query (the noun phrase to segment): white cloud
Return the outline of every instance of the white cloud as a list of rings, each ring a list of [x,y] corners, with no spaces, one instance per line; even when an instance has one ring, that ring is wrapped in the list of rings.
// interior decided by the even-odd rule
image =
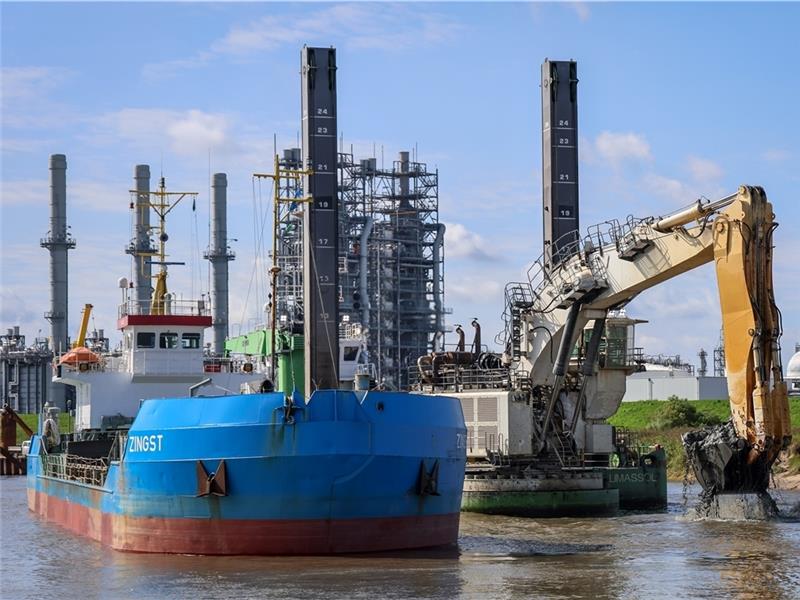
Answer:
[[[688,157],[688,168],[693,179],[698,182],[704,182],[715,181],[721,178],[723,174],[723,169],[716,163],[710,160],[694,156]]]
[[[331,32],[336,32],[336,42],[344,46],[361,49],[400,50],[411,47],[444,43],[455,38],[464,28],[461,24],[444,15],[420,10],[416,7],[399,5],[349,3],[331,6],[309,13],[276,16],[269,15],[232,27],[225,35],[213,42],[208,49],[201,50],[191,57],[145,65],[143,72],[146,77],[164,77],[183,69],[200,67],[219,57],[243,58],[275,49],[285,45],[298,46],[304,43],[326,45],[331,43]]]
[[[219,113],[210,113],[195,109],[180,111],[156,108],[125,108],[90,120],[94,141],[116,143],[121,139],[136,146],[150,149],[166,147],[180,156],[205,156],[210,149],[219,152],[228,152],[233,150],[234,144],[230,135],[231,120],[227,115]]]
[[[502,310],[503,292],[505,283],[482,274],[468,275],[450,274],[446,282],[446,293],[448,302],[454,301],[470,304],[487,304],[496,308],[499,315]]]
[[[588,2],[570,2],[569,5],[572,10],[576,13],[580,21],[585,22],[590,18],[591,11]]]
[[[228,120],[225,116],[207,113],[197,110],[189,110],[188,112],[180,116],[168,126],[167,133],[170,137],[173,148],[178,154],[193,154],[198,147],[205,149],[222,147],[227,141]]]
[[[34,139],[12,138],[3,136],[2,141],[2,152],[10,154],[27,153],[43,153],[46,148],[54,146],[53,140],[39,139]]]
[[[631,132],[620,132],[602,131],[590,146],[589,158],[595,156],[616,168],[629,161],[648,161],[652,159],[650,146],[643,135]]]
[[[128,213],[129,207],[129,200],[126,188],[105,182],[80,180],[67,182],[67,199],[68,207],[86,208],[93,211]],[[49,184],[47,180],[9,180],[3,179],[0,183],[0,206],[6,207],[15,206],[46,207],[49,203],[50,195]],[[43,220],[42,224],[43,228],[47,221]]]
[[[33,129],[47,129],[49,133],[67,123],[71,112],[55,100],[53,92],[67,79],[72,75],[72,70],[40,66],[30,66],[28,67],[1,67],[0,72],[0,116],[4,130],[11,129],[23,129],[26,136]],[[7,136],[7,130],[2,135]]]
[[[487,261],[496,260],[492,253],[487,250],[485,240],[478,234],[467,229],[464,225],[457,223],[446,223],[445,242],[445,248],[446,256],[450,258],[465,258],[478,261]]]
[[[679,180],[653,173],[648,173],[643,177],[642,182],[646,190],[657,195],[668,199],[674,202],[682,204],[687,204],[693,200],[692,194],[686,186]]]
[[[30,67],[1,67],[0,72],[0,92],[4,102],[12,100],[26,100],[35,99],[48,92],[60,84],[69,72],[63,69],[40,66]]]
[[[689,174],[688,181],[662,175],[652,172],[646,173],[641,180],[646,190],[679,204],[686,205],[699,198],[714,198],[723,194],[724,190],[721,183],[724,172],[721,166],[713,161],[695,156],[688,156],[686,164],[686,169]]]

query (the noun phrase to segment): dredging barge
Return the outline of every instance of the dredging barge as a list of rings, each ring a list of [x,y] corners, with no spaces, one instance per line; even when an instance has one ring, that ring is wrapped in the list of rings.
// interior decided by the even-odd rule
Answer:
[[[553,408],[549,428],[544,427],[548,406],[543,389],[533,390],[529,374],[504,366],[502,355],[480,349],[480,325],[474,320],[475,338],[472,348],[465,350],[463,330],[458,326],[459,341],[451,351],[424,356],[410,374],[416,389],[429,393],[439,393],[460,399],[467,428],[467,462],[461,510],[497,514],[536,517],[613,515],[621,509],[659,510],[666,507],[666,455],[662,448],[641,444],[632,432],[609,425],[604,420],[616,411],[617,406],[595,405],[579,413],[574,423],[566,402]],[[628,350],[628,335],[632,335],[634,321],[621,314],[607,319],[599,353],[599,375],[606,379],[622,379],[624,393],[624,377],[637,367]],[[569,361],[571,371],[579,373],[590,336],[582,336]]]

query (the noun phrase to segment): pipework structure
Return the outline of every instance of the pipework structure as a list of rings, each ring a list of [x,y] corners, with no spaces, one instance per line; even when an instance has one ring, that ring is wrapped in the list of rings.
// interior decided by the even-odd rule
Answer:
[[[211,223],[211,236],[209,246],[203,256],[211,263],[211,278],[212,282],[211,297],[213,331],[212,350],[213,354],[224,354],[224,341],[228,335],[229,313],[229,284],[228,263],[235,259],[235,255],[228,246],[227,233],[227,177],[225,173],[215,173],[212,180]]]
[[[445,328],[444,287],[444,226],[438,219],[438,171],[429,171],[426,164],[412,160],[409,152],[400,152],[390,168],[380,168],[375,158],[355,159],[352,153],[338,152],[338,299],[340,336],[344,339],[360,335],[365,341],[370,361],[375,365],[377,381],[388,389],[405,389],[408,384],[408,369],[422,355],[441,348]],[[304,315],[302,265],[302,190],[296,179],[280,179],[278,266],[280,270],[276,289],[278,328],[297,334],[301,333]],[[297,169],[302,165],[299,148],[285,149],[280,159],[280,168]]]
[[[27,345],[25,336],[21,334],[19,325],[7,329],[7,333],[0,336],[0,406],[7,404],[16,412],[25,413],[39,413],[46,402],[50,399],[48,395],[51,387],[53,354],[45,337],[37,337],[32,345]]]
[[[355,166],[351,155],[340,154],[342,188],[352,190],[342,195],[341,226],[343,251],[340,256],[341,309],[351,323],[359,323],[367,332],[367,346],[376,368],[378,382],[389,388],[404,389],[408,388],[408,370],[423,355],[440,348],[444,332],[444,225],[438,221],[438,171],[428,171],[426,164],[410,160],[410,152],[402,151],[389,169],[378,169],[375,159],[362,160]]]
[[[50,229],[46,237],[40,240],[40,246],[48,250],[50,254],[50,310],[44,315],[51,325],[51,345],[55,356],[62,352],[69,350],[68,331],[68,251],[75,248],[76,242],[68,231],[66,215],[66,174],[67,164],[65,154],[55,154],[50,156],[50,189],[51,193],[50,206],[51,211],[50,222]],[[50,382],[49,400],[63,410],[66,403],[66,391],[64,385]]]
[[[156,255],[157,251],[151,238],[150,209],[150,165],[143,164],[134,166],[134,182],[135,198],[131,206],[134,211],[133,238],[126,248],[125,253],[133,256],[134,272],[133,281],[135,297],[137,304],[144,313],[148,312],[152,293],[152,257]]]

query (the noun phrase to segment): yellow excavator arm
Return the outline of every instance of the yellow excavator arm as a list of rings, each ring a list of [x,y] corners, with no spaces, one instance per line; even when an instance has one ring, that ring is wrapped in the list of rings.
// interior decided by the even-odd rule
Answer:
[[[771,204],[760,187],[742,187],[735,201],[717,216],[713,224],[714,252],[722,318],[726,371],[733,424],[739,437],[746,440],[751,449],[746,462],[766,461],[771,465],[780,451],[788,446],[791,440],[787,386],[782,373],[779,339],[781,333],[780,314],[775,302],[772,277],[772,234],[777,226]]]

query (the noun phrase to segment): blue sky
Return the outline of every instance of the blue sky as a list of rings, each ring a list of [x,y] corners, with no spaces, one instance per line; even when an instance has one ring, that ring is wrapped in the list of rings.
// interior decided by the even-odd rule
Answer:
[[[129,195],[134,164],[149,163],[155,175],[163,170],[170,188],[200,192],[197,214],[182,206],[171,224],[173,259],[189,263],[173,270],[173,286],[189,297],[207,289],[206,265],[199,257],[206,244],[209,171],[229,173],[230,229],[238,259],[231,266],[233,332],[253,322],[263,301],[263,290],[248,292],[254,262],[254,196],[250,174],[270,169],[274,135],[279,148],[295,144],[299,122],[299,51],[303,44],[336,46],[339,54],[339,130],[360,158],[382,150],[388,162],[398,150],[419,148],[419,158],[440,171],[441,220],[447,223],[446,304],[454,309],[450,324],[479,317],[492,334],[499,329],[504,283],[519,278],[541,251],[541,160],[539,70],[544,57],[578,60],[582,227],[612,218],[665,214],[702,195],[719,198],[745,182],[765,187],[781,224],[776,235],[776,296],[784,315],[785,350],[800,342],[800,242],[795,232],[800,223],[800,128],[797,117],[800,5],[735,3],[387,4],[111,4],[3,4],[2,10],[2,140],[0,328],[20,324],[29,337],[49,327],[41,316],[48,308],[48,256],[37,242],[48,230],[48,155],[61,152],[68,156],[68,216],[79,247],[70,253],[70,331],[75,331],[83,303],[95,304],[95,325],[112,331],[118,302],[117,277],[130,274],[130,259],[121,251],[130,238]],[[630,305],[629,314],[651,321],[637,331],[646,353],[679,353],[694,363],[700,346],[710,351],[717,342],[720,324],[713,269],[709,265],[645,293]]]

